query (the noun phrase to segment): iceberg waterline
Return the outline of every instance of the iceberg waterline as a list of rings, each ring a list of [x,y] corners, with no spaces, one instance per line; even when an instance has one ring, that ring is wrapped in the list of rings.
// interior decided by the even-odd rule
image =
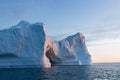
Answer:
[[[24,21],[22,21],[16,25],[8,29],[0,30],[0,67],[4,66],[11,67],[26,66],[28,67],[29,65],[34,66],[51,67],[51,65],[90,65],[91,63],[91,57],[86,47],[85,42],[85,37],[80,33],[70,36],[60,41],[53,41],[47,36],[45,31],[46,27],[43,23],[36,23],[32,24],[28,22]]]

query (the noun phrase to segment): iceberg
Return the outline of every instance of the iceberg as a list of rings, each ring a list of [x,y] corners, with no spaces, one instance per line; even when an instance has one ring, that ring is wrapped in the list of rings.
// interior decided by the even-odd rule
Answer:
[[[50,65],[49,61],[45,55],[44,52],[45,54],[46,37],[45,29],[45,25],[44,24],[40,24],[36,23],[34,24],[29,24],[29,23],[25,21],[21,21],[21,22],[17,24],[18,25],[12,27],[8,29],[1,30],[0,33],[0,66],[6,66],[10,67],[21,66],[40,66],[49,67]]]
[[[47,54],[49,54],[49,58],[52,65],[91,65],[92,61],[91,60],[91,56],[88,51],[85,43],[85,38],[81,33],[77,33],[77,34],[70,36],[60,41],[58,41],[52,42],[52,45]],[[52,57],[51,55],[52,53]]]
[[[26,21],[22,20],[22,21],[17,24],[18,25],[13,26],[10,28],[2,30],[0,30],[0,67],[22,67],[20,66],[28,67],[32,67],[30,66],[37,67],[51,67],[51,65],[91,65],[92,61],[91,62],[91,57],[89,53],[85,44],[85,37],[80,33],[70,36],[62,40],[58,41],[54,41],[46,35],[46,27],[44,23],[38,23],[40,22],[34,23],[32,24]]]

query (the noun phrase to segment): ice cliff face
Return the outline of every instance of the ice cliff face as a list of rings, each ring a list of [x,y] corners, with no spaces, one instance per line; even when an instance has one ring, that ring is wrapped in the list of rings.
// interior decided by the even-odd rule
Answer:
[[[1,30],[0,33],[0,67],[3,66],[13,67],[22,66],[38,66],[49,67],[52,65],[90,65],[91,63],[91,57],[88,51],[87,50],[85,43],[85,39],[83,35],[80,33],[78,33],[72,36],[70,36],[60,41],[54,41],[53,43],[52,39],[48,38],[46,35],[45,30],[45,26],[43,23],[39,23],[31,24],[25,21],[22,21],[18,24],[8,29]]]
[[[21,21],[19,24],[8,29],[2,30],[0,32],[0,66],[22,66],[20,65],[25,66],[42,66],[49,67],[50,65],[49,61],[45,55],[44,52],[45,54],[46,37],[45,29],[45,25],[41,23],[39,23],[31,24],[25,21]]]

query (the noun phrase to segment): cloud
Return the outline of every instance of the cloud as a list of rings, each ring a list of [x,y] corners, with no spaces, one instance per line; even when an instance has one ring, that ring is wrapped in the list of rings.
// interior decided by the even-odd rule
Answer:
[[[116,43],[120,42],[120,27],[118,26],[110,26],[106,27],[103,27],[95,29],[94,29],[91,31],[87,33],[86,34],[86,40],[89,46],[90,45],[91,46],[99,44],[106,44],[110,43],[108,44],[112,43]]]

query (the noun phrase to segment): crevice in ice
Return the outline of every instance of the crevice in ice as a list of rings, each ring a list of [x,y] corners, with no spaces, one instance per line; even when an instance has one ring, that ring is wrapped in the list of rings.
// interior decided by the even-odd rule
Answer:
[[[51,64],[51,66],[58,64],[60,64],[61,61],[60,60],[55,54],[51,46],[50,45],[47,45],[46,49],[47,47],[46,55],[48,58]]]

